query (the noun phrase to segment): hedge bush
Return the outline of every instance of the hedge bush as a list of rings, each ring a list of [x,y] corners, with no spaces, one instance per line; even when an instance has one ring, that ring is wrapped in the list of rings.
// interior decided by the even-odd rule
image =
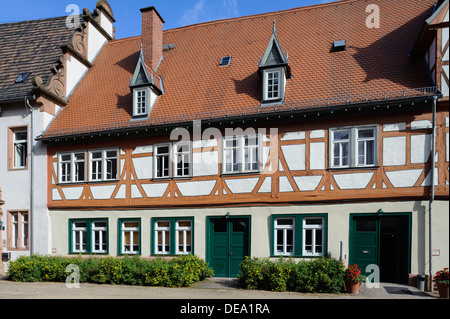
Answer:
[[[66,271],[66,267],[72,264],[77,265],[80,271],[80,283],[86,282],[102,284],[117,284],[132,285],[178,287],[189,286],[196,282],[213,276],[213,271],[206,262],[193,255],[183,256],[169,260],[159,258],[151,260],[143,259],[138,256],[128,257],[90,257],[83,260],[80,256],[76,258],[64,257],[54,257],[33,255],[29,257],[23,256],[14,261],[10,262],[7,275],[7,280],[26,282],[65,282],[70,273]]]
[[[277,291],[288,291],[318,293],[339,293],[343,291],[345,287],[344,281],[345,269],[343,264],[338,260],[328,257],[324,257],[316,258],[310,261],[300,261],[296,263],[290,259],[285,258],[281,258],[275,261],[265,258],[247,258],[240,264],[240,272],[238,276],[241,286],[246,289],[253,289]]]

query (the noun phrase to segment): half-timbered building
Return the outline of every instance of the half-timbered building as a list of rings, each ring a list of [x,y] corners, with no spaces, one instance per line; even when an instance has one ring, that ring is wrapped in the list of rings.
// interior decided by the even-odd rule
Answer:
[[[348,264],[359,264],[369,275],[376,264],[382,281],[413,283],[415,276],[448,265],[449,152],[448,77],[448,1],[423,0],[387,1],[346,0],[270,13],[209,22],[163,31],[164,20],[154,7],[142,9],[142,35],[106,43],[86,75],[47,130],[38,139],[48,146],[48,206],[50,215],[53,253],[61,255],[79,254],[140,255],[144,257],[171,256],[192,253],[206,259],[214,269],[216,276],[236,276],[243,256],[309,258],[330,254]]]

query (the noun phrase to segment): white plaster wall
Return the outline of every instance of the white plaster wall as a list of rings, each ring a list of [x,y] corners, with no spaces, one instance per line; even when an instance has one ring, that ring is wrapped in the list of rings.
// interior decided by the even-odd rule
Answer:
[[[214,181],[202,181],[186,182],[182,182],[176,183],[178,188],[183,196],[203,196],[210,195],[216,183],[215,179]]]
[[[233,179],[225,180],[225,182],[230,190],[233,194],[247,193],[251,193],[259,180],[259,178],[244,178],[240,179]]]
[[[426,163],[428,160],[431,153],[431,134],[423,134],[419,135],[412,135],[411,138],[411,163],[415,164],[416,163]]]
[[[387,137],[383,138],[383,166],[387,166],[404,165],[406,164],[406,136],[401,136],[399,137]]]
[[[100,50],[107,41],[105,37],[99,32],[97,28],[90,23],[88,25],[88,60],[91,62],[95,59],[98,54]]]
[[[282,145],[281,148],[284,156],[286,160],[288,166],[290,170],[305,170],[305,144],[299,144],[297,145]]]
[[[193,177],[202,176],[209,176],[213,175],[215,176],[219,174],[219,155],[218,151],[213,151],[209,152],[197,152],[192,154],[193,162]]]
[[[310,143],[310,159],[309,157],[310,165],[310,169],[313,170],[321,170],[325,169],[325,142],[319,142],[315,143]]]
[[[421,169],[414,169],[410,170],[405,170],[395,171],[385,172],[389,180],[394,187],[402,188],[403,187],[410,187],[414,186],[423,170]]]
[[[134,158],[132,159],[135,171],[138,179],[150,179],[152,178],[153,158],[154,157],[149,156],[148,157],[144,157]]]
[[[71,57],[66,63],[67,71],[66,90],[68,98],[69,97],[82,78],[86,73],[88,69],[88,68],[77,59],[75,57]]]
[[[109,18],[102,12],[101,11],[100,18],[100,24],[103,29],[104,29],[112,38],[114,34],[113,29],[113,24]]]
[[[340,189],[344,190],[347,189],[362,189],[366,188],[372,177],[374,173],[369,172],[371,173],[360,173],[338,174],[334,174],[333,176],[336,182]]]

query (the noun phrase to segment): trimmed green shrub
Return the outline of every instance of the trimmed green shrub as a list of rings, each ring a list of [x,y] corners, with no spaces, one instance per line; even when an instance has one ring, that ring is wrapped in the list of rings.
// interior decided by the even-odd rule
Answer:
[[[213,276],[213,271],[206,262],[193,255],[183,256],[169,260],[159,258],[151,260],[142,259],[138,256],[128,257],[93,257],[87,258],[51,257],[34,255],[29,257],[23,256],[14,261],[10,262],[7,275],[7,280],[27,282],[47,281],[64,282],[69,275],[66,271],[67,266],[73,264],[78,265],[80,272],[80,282],[88,282],[100,284],[114,284],[176,287],[189,286],[196,282]]]
[[[240,264],[240,272],[238,276],[241,286],[247,289],[255,289],[277,291],[288,291],[318,293],[339,293],[343,291],[344,287],[344,278],[345,270],[343,264],[338,260],[328,257],[321,257],[306,261],[300,261],[296,263],[290,259],[280,258],[276,261],[273,261],[268,258],[247,258]]]

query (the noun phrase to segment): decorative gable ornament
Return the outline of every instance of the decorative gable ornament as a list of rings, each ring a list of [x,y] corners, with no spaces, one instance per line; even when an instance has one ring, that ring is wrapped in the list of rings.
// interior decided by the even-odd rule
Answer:
[[[154,74],[149,72],[149,70],[145,64],[142,48],[140,54],[133,76],[130,81],[130,88],[133,92],[133,117],[148,117],[158,96],[162,94],[162,90],[159,89],[157,85],[155,85]],[[159,79],[160,85],[162,86],[161,79]]]
[[[276,34],[276,24],[274,20],[272,34],[263,56],[260,60],[258,65],[260,74],[262,79],[262,104],[282,103],[284,99],[286,85],[286,81],[290,78],[289,63],[288,54],[284,55],[280,44]]]

